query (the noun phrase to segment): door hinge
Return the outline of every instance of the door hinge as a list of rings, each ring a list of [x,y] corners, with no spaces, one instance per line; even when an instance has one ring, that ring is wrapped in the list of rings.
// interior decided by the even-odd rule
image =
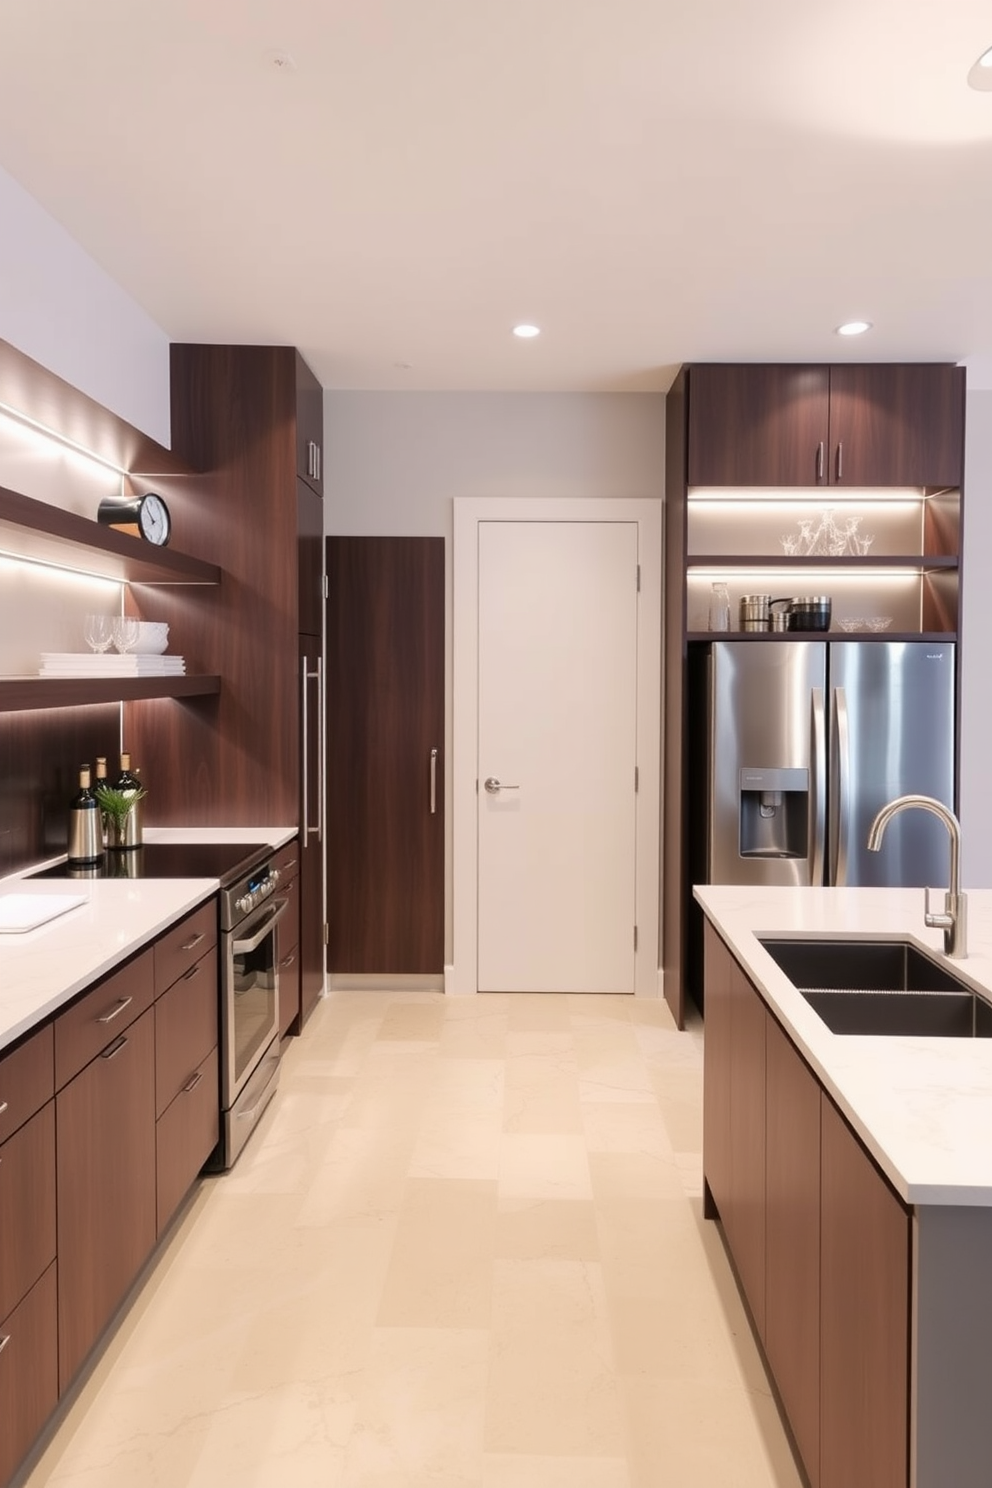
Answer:
[[[638,594],[641,590],[641,568],[640,564],[637,564],[636,569],[636,587]]]
[[[633,931],[633,948],[636,953],[638,946],[638,929],[635,924]]]
[[[634,785],[635,793],[639,792],[639,767],[635,765],[634,778]]]

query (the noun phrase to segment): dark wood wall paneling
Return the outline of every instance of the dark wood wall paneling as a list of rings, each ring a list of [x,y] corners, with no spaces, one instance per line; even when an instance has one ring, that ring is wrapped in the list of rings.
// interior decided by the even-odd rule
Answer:
[[[69,802],[78,790],[78,766],[102,754],[114,761],[119,745],[119,709],[114,703],[103,706],[0,714],[0,875],[5,875],[66,851]]]
[[[210,473],[197,481],[194,500],[180,500],[181,516],[174,542],[223,569],[219,590],[187,587],[132,590],[139,612],[170,622],[170,649],[184,654],[196,669],[222,675],[220,696],[193,704],[135,703],[126,707],[126,731],[136,762],[147,766],[149,822],[173,824],[294,824],[297,819],[299,720],[293,671],[298,631],[295,452],[296,358],[294,348],[173,345],[171,362],[173,450],[195,468]]]

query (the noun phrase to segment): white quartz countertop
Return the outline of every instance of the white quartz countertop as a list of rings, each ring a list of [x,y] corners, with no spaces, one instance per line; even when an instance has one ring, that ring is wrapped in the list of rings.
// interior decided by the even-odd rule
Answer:
[[[952,973],[992,999],[992,891],[969,891],[968,957],[952,960],[942,957],[942,933],[925,928],[922,889],[821,889],[698,885],[695,896],[768,1005],[903,1199],[909,1203],[992,1207],[992,1039],[893,1037],[837,1035],[829,1030],[759,943],[758,935],[909,939],[944,962]]]
[[[0,935],[0,1051],[37,1024],[217,890],[217,879],[33,879],[15,874],[0,880],[0,900],[9,895],[57,898],[70,894],[86,895],[85,902],[31,931]],[[290,840],[297,830],[291,827],[146,828],[146,842],[268,843],[274,850]]]

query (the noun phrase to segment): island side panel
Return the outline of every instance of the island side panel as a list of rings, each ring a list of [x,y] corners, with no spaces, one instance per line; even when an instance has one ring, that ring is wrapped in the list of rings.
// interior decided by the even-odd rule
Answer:
[[[914,1216],[914,1305],[912,1365],[912,1486],[918,1488],[987,1488],[992,1476],[992,1226],[992,1210],[987,1208],[918,1206]]]

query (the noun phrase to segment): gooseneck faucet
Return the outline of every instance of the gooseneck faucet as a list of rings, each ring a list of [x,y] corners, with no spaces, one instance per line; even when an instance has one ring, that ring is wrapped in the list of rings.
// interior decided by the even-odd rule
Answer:
[[[923,795],[909,794],[895,799],[880,809],[871,825],[867,845],[869,850],[877,852],[881,846],[886,826],[893,817],[904,809],[917,808],[925,810],[938,817],[947,828],[950,844],[950,883],[945,895],[944,913],[933,913],[930,908],[930,889],[925,888],[925,922],[928,927],[942,929],[944,933],[944,954],[950,957],[966,958],[967,914],[966,895],[960,891],[960,824],[954,814],[937,799]]]

